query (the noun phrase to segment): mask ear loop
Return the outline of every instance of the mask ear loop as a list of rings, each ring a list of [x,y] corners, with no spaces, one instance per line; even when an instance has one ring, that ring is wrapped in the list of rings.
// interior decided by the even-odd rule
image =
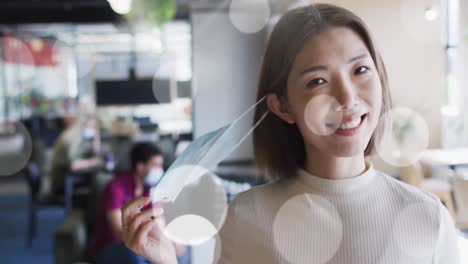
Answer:
[[[234,146],[233,149],[235,149],[252,133],[254,129],[260,125],[261,123],[266,117],[270,112],[269,110],[266,110],[262,115],[257,122],[255,122],[251,129],[247,132],[245,136],[239,141],[239,143]],[[252,110],[256,107],[267,98],[264,95],[258,102],[251,107],[235,121],[235,122],[240,119],[246,114]]]

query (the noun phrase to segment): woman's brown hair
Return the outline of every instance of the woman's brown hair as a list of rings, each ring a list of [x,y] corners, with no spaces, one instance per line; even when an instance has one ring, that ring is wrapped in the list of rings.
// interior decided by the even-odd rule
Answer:
[[[379,75],[382,88],[382,103],[381,116],[390,109],[391,104],[386,72],[384,64],[367,27],[361,19],[351,12],[343,8],[328,4],[313,4],[308,6],[295,9],[288,12],[281,18],[271,34],[263,61],[257,93],[257,101],[261,100],[265,95],[274,93],[283,101],[287,101],[287,85],[288,77],[296,57],[303,47],[305,43],[318,34],[332,27],[347,27],[359,35],[369,50]],[[270,112],[254,132],[253,136],[255,157],[257,166],[261,171],[265,170],[273,178],[284,178],[293,177],[297,169],[303,167],[306,156],[303,138],[297,126],[289,124]],[[384,129],[384,123],[380,121],[365,150],[365,156],[372,155]],[[268,108],[265,99],[255,108],[254,123],[261,119]]]

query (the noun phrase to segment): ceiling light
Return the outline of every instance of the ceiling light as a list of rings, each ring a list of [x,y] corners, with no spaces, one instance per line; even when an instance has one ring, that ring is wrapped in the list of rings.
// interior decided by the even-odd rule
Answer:
[[[129,13],[131,10],[132,4],[132,0],[107,0],[109,3],[111,7],[116,13],[124,15]]]

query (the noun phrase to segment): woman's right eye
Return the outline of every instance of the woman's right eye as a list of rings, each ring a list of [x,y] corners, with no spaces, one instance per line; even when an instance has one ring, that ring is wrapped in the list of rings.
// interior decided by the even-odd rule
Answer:
[[[312,80],[307,83],[307,87],[314,87],[320,85],[324,83],[326,83],[326,81],[322,78],[316,78]]]

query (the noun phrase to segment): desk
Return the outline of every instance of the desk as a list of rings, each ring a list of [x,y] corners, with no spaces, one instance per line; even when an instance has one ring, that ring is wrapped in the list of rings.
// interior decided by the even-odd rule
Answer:
[[[70,212],[73,207],[73,194],[75,187],[75,185],[82,183],[86,183],[89,179],[90,175],[94,175],[96,174],[104,168],[101,166],[96,166],[98,167],[89,168],[84,170],[80,170],[70,171],[65,174],[64,198],[65,202],[65,208],[66,212]]]
[[[452,173],[449,175],[447,172],[447,176],[452,176],[456,173],[456,167],[468,165],[468,148],[451,148],[449,149],[433,149],[427,150],[422,154],[420,158],[420,162],[426,165],[431,166],[444,166],[450,168]],[[452,207],[456,208],[460,207],[455,198],[453,190],[450,190],[450,197],[453,202],[454,206]],[[452,184],[450,177],[446,179]],[[455,215],[455,211],[451,215]]]
[[[455,167],[460,166],[468,165],[468,148],[451,148],[449,149],[430,149],[423,152],[420,158],[421,163],[432,166],[447,166],[452,169],[455,169]]]

